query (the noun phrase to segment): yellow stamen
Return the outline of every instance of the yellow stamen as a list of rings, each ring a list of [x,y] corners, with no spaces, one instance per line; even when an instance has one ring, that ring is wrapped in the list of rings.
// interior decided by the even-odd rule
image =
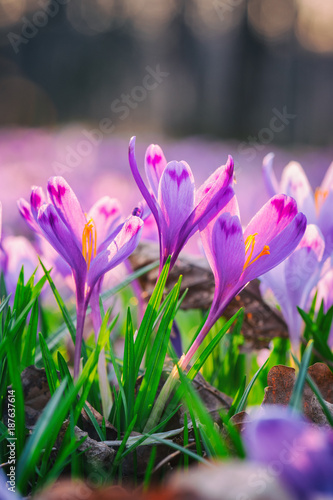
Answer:
[[[325,200],[328,195],[329,191],[327,190],[321,190],[320,188],[316,188],[315,191],[314,195],[316,212],[318,216],[321,208],[321,207]]]
[[[264,246],[261,252],[253,259],[252,258],[253,253],[255,245],[255,238],[258,233],[254,233],[253,235],[250,235],[246,238],[245,243],[245,253],[246,259],[243,267],[243,271],[257,260],[264,255],[269,255],[270,253],[270,249],[268,245],[264,245]]]
[[[93,219],[90,219],[86,224],[83,231],[82,238],[82,253],[85,260],[87,264],[87,269],[89,270],[90,265],[92,257],[94,258],[96,256],[97,248],[97,231]]]

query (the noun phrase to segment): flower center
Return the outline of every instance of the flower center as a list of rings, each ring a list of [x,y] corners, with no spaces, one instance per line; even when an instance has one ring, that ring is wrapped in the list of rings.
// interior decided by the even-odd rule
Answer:
[[[329,191],[327,190],[321,190],[320,188],[316,188],[315,191],[314,195],[316,212],[317,212],[317,215],[319,215],[320,210],[325,200],[328,195]]]
[[[253,259],[252,260],[252,255],[254,250],[255,244],[255,238],[258,233],[254,233],[253,235],[250,235],[246,238],[245,243],[245,255],[246,259],[243,267],[243,271],[257,260],[264,255],[268,255],[270,254],[270,250],[268,245],[264,245],[264,246],[261,252]]]
[[[96,256],[97,244],[97,231],[93,219],[90,219],[85,225],[82,236],[82,253],[85,260],[87,264],[87,269],[89,270],[90,265],[92,257],[94,258]]]

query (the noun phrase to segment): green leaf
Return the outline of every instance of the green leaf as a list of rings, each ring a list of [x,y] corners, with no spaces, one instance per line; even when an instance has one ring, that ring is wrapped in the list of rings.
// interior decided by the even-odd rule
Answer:
[[[158,309],[160,305],[169,271],[170,265],[170,256],[167,261],[161,272],[160,276],[149,301],[144,315],[138,331],[134,347],[135,347],[135,361],[136,359],[135,373],[137,377],[144,354],[146,350],[153,327],[155,321],[158,313]]]
[[[260,374],[264,369],[268,361],[268,359],[266,359],[266,360],[263,364],[257,371],[252,378],[241,398],[238,404],[235,412],[236,414],[244,410],[245,406],[246,406],[246,402],[250,392],[255,382]]]
[[[41,332],[39,338],[43,358],[44,366],[51,395],[53,395],[59,385],[59,381],[58,379],[56,367],[54,361]]]
[[[333,417],[327,405],[325,400],[322,395],[318,387],[309,374],[307,372],[306,379],[306,380],[312,390],[317,398],[328,421],[331,426],[333,427]],[[299,367],[301,365],[300,364],[296,357],[292,354],[292,356],[295,362]]]
[[[303,390],[304,386],[311,357],[313,346],[313,340],[310,340],[308,343],[301,361],[298,375],[294,385],[293,391],[289,402],[289,406],[294,410],[298,412],[302,412],[303,408],[302,407],[302,398]]]
[[[148,356],[146,372],[144,376],[135,402],[134,413],[139,415],[138,426],[142,429],[144,428],[154,403],[159,383],[163,369],[166,354],[170,337],[172,326],[175,315],[181,283],[181,276],[173,289],[173,293],[160,323],[151,351]]]
[[[39,314],[38,305],[38,301],[39,300],[35,299],[32,309],[27,331],[25,336],[22,357],[22,366],[26,367],[34,364],[35,353],[36,347],[37,338],[38,318]]]
[[[65,322],[72,339],[73,343],[75,344],[76,333],[76,329],[68,310],[63,301],[50,275],[51,271],[47,271],[43,263],[39,257],[39,261],[42,267],[46,277],[50,285],[52,291],[60,309]]]

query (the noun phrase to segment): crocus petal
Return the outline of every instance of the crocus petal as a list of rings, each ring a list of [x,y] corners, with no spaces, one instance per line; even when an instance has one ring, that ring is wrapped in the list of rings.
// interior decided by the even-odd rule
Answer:
[[[31,210],[31,212],[35,220],[37,220],[38,214],[38,212],[41,206],[45,203],[46,203],[46,199],[42,188],[37,186],[33,186],[30,198]]]
[[[163,172],[159,185],[158,200],[163,216],[161,226],[163,249],[165,258],[173,252],[181,229],[184,223],[191,213],[193,209],[194,199],[194,179],[189,165],[185,162],[179,162],[173,161],[168,163]]]
[[[248,458],[273,469],[273,464],[278,465],[278,473],[281,479],[291,492],[293,498],[300,500],[308,500],[316,498],[331,498],[333,491],[332,471],[333,465],[333,430],[317,426],[305,421],[303,417],[292,412],[287,408],[274,405],[266,406],[260,409],[259,415],[246,425],[243,437]]]
[[[333,253],[333,191],[329,191],[329,192],[321,207],[317,223],[321,230],[323,234],[325,241],[326,246],[325,249],[325,258],[329,256]]]
[[[326,172],[323,180],[321,185],[321,189],[323,192],[333,190],[333,162],[332,162]]]
[[[270,241],[286,227],[287,227],[297,214],[298,212],[295,200],[285,195],[281,194],[273,197],[259,210],[249,223],[244,232],[244,239],[251,235],[257,233],[253,256],[254,259],[261,251],[266,244],[269,244]]]
[[[207,224],[209,220],[217,216],[223,206],[229,201],[229,197],[224,195],[227,189],[228,189],[233,181],[234,165],[233,159],[230,155],[226,164],[218,168],[205,182],[196,192],[196,205],[191,215],[186,223],[186,227],[183,228],[184,233],[188,233],[191,226],[196,226],[204,218]],[[235,213],[234,215],[239,215]]]
[[[38,233],[40,233],[40,229],[32,213],[30,204],[25,200],[25,199],[21,198],[17,201],[18,208],[21,215],[32,230]]]
[[[297,306],[303,309],[307,308],[311,291],[318,281],[320,270],[320,262],[324,253],[325,243],[322,235],[317,226],[311,224],[307,226],[305,233],[296,249],[285,262],[285,278],[291,310],[291,314],[289,330],[291,340],[293,345],[297,347],[299,343],[303,323],[297,309]]]
[[[160,179],[165,168],[167,163],[163,152],[160,146],[152,144],[147,149],[145,157],[145,167],[146,175],[153,193],[157,200],[158,194],[158,187]]]
[[[150,209],[154,216],[159,228],[159,213],[155,199],[151,195],[148,190],[139,172],[137,164],[135,157],[135,143],[136,137],[132,137],[129,144],[129,160],[130,166],[134,179],[138,186],[142,195],[146,201]]]
[[[45,204],[39,209],[38,222],[47,240],[64,259],[80,279],[84,281],[86,274],[87,266],[82,254],[73,238],[72,233],[62,220],[55,208],[52,204]]]
[[[82,234],[87,221],[80,204],[75,194],[65,179],[59,176],[51,178],[48,182],[48,191],[51,200],[61,218],[66,225],[72,232],[76,239],[78,245],[82,245]]]
[[[215,223],[212,231],[210,264],[215,277],[215,285],[216,285],[214,301],[221,299],[222,295],[227,293],[227,289],[231,287],[237,283],[242,272],[245,258],[245,248],[242,229],[240,221],[237,216],[232,216],[228,211],[219,216]],[[206,251],[208,241],[204,238],[205,230],[201,234],[204,247]]]
[[[214,256],[213,258],[209,257],[209,247],[211,247],[212,236],[215,223],[220,216],[224,213],[228,213],[232,216],[237,216],[239,219],[239,208],[236,196],[232,187],[228,187],[225,193],[225,201],[221,198],[217,204],[216,209],[216,215],[213,219],[209,214],[200,221],[198,225],[198,230],[199,228],[201,238],[203,242],[207,258],[212,268],[211,262],[214,261]]]
[[[290,303],[286,281],[285,269],[286,259],[266,273],[260,276],[260,291],[262,296],[267,303],[266,296],[267,290],[270,290],[274,295],[275,302],[273,307],[279,305],[283,316],[288,326],[291,318],[292,317]]]
[[[281,187],[280,191],[285,194],[294,198],[297,203],[298,209],[304,213],[308,219],[308,223],[314,223],[316,219],[315,206],[313,192],[306,175],[300,164],[296,162],[290,162],[284,169],[282,173],[281,183]]]
[[[88,213],[87,218],[88,220],[92,219],[94,223],[96,229],[98,245],[102,243],[115,228],[119,224],[121,216],[121,209],[119,201],[115,199],[105,196],[96,202],[91,208]]]
[[[260,239],[262,245],[259,251],[268,243],[270,254],[261,256],[244,270],[241,281],[243,285],[267,272],[288,257],[297,246],[301,239],[306,229],[306,218],[303,213],[298,213],[287,226],[282,222],[281,226],[285,228],[281,231],[275,231],[277,232],[276,236],[271,239],[269,234],[266,240]],[[258,255],[258,251],[252,253],[254,258]]]
[[[263,165],[262,167],[264,180],[267,191],[270,197],[274,196],[280,192],[279,185],[273,169],[274,154],[270,153],[264,157],[263,161]]]
[[[97,281],[102,275],[118,265],[126,259],[135,249],[138,244],[141,234],[143,223],[141,218],[134,216],[130,216],[124,223],[122,228],[119,232],[116,237],[104,251],[97,254],[97,256],[92,260],[88,274],[88,280],[87,280],[89,289],[93,288]]]

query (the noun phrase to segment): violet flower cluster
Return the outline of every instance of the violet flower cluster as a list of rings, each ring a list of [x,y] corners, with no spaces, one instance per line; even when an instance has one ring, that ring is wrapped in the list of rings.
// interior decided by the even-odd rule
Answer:
[[[145,167],[148,183],[148,188],[140,175],[135,156],[135,138],[131,138],[129,148],[129,162],[135,180],[147,205],[121,223],[119,208],[116,201],[108,197],[102,198],[86,215],[71,188],[62,177],[50,178],[46,198],[41,188],[33,187],[29,203],[21,199],[19,203],[20,212],[31,228],[46,239],[71,268],[76,287],[77,333],[75,350],[74,373],[78,376],[83,329],[87,307],[90,301],[98,308],[99,283],[105,273],[125,260],[133,251],[138,243],[145,219],[150,209],[156,221],[160,245],[160,270],[170,254],[172,267],[188,239],[199,230],[205,252],[215,277],[215,292],[212,306],[205,324],[191,348],[182,360],[182,367],[186,366],[206,335],[232,298],[251,280],[273,269],[290,255],[300,242],[306,228],[305,214],[299,213],[294,199],[284,194],[274,195],[253,218],[244,232],[241,225],[238,205],[233,186],[233,159],[229,157],[227,163],[216,170],[197,190],[191,169],[185,161],[172,161],[167,163],[160,146],[152,145],[148,147],[145,158]]]
[[[280,308],[288,327],[292,346],[297,352],[304,324],[298,312],[297,307],[307,310],[310,306],[316,291],[318,292],[317,305],[323,300],[325,313],[333,303],[333,297],[330,291],[333,284],[332,262],[333,242],[333,163],[329,168],[320,187],[313,191],[302,167],[296,162],[289,163],[283,170],[280,186],[278,183],[273,170],[273,155],[269,154],[265,158],[263,164],[263,172],[265,181],[269,194],[281,192],[293,197],[296,201],[299,209],[303,211],[307,218],[308,226],[302,239],[292,255],[266,274],[260,277],[261,283],[261,293],[266,300],[276,303]],[[329,344],[333,348],[333,332],[330,333]]]
[[[33,187],[31,195],[30,204],[21,198],[18,203],[21,214],[32,229],[46,238],[47,240],[71,268],[76,288],[77,328],[74,361],[74,376],[78,377],[83,331],[86,313],[89,302],[96,286],[104,274],[122,262],[131,254],[138,244],[143,224],[142,218],[135,216],[130,216],[124,222],[119,223],[120,214],[118,205],[116,201],[107,197],[103,198],[96,203],[87,215],[83,211],[79,202],[71,188],[62,177],[54,177],[49,180],[47,188],[48,198],[44,194],[41,187]]]

